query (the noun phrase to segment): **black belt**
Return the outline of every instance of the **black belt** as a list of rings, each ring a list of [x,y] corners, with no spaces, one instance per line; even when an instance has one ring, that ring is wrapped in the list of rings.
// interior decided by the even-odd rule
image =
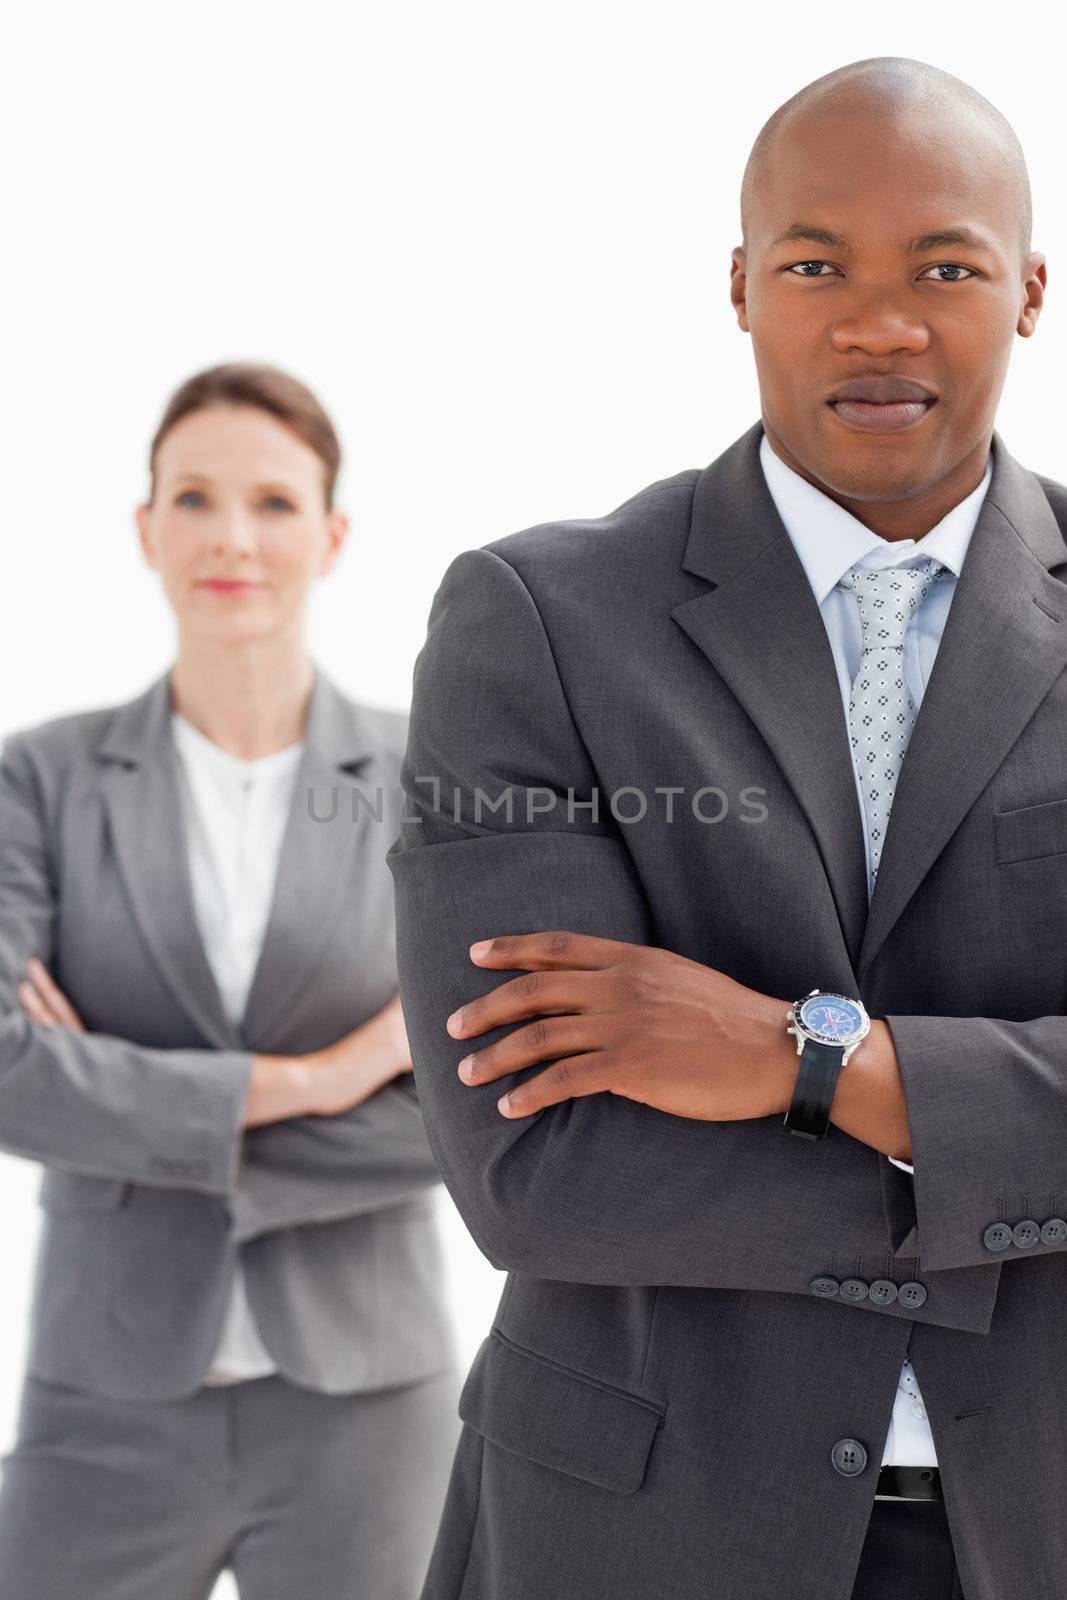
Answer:
[[[882,1466],[877,1481],[876,1495],[909,1500],[943,1501],[940,1472],[936,1467]]]

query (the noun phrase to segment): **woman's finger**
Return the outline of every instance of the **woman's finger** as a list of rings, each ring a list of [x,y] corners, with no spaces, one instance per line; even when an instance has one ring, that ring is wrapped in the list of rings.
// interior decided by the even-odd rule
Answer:
[[[51,976],[42,962],[37,957],[31,957],[27,964],[27,968],[34,983],[54,1019],[60,1023],[76,1031],[85,1031],[84,1026],[78,1014]]]
[[[27,980],[21,980],[17,987],[17,995],[22,1006],[34,1020],[46,1026],[54,1026],[57,1022],[32,984]]]

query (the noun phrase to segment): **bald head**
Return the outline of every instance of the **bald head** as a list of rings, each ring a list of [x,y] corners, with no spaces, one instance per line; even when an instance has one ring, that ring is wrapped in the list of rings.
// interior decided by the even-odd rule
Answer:
[[[971,85],[937,67],[908,58],[877,57],[846,64],[804,86],[772,113],[758,134],[745,167],[740,196],[742,244],[747,253],[757,214],[760,194],[780,144],[803,123],[835,118],[850,119],[868,117],[873,121],[928,129],[930,139],[984,134],[997,175],[1003,180],[1007,214],[1015,220],[1021,262],[1031,251],[1032,213],[1031,193],[1024,155],[1018,137],[1000,111]]]

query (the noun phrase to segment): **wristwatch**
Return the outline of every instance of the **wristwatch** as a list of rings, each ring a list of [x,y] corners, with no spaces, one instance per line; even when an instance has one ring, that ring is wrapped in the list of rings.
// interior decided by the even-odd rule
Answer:
[[[797,1000],[787,1013],[787,1033],[795,1037],[800,1061],[792,1103],[784,1119],[784,1124],[793,1134],[810,1139],[823,1138],[828,1131],[830,1112],[841,1069],[870,1029],[870,1017],[860,1000],[814,989],[807,996]]]

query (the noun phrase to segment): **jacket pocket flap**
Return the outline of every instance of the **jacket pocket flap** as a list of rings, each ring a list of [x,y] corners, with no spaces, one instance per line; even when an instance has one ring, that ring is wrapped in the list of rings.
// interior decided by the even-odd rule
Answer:
[[[619,1493],[632,1493],[640,1487],[654,1437],[666,1410],[652,1400],[615,1387],[517,1345],[493,1328],[478,1350],[462,1389],[458,1410],[460,1418],[494,1444],[526,1458]]]
[[[1001,863],[1042,857],[1067,851],[1067,798],[995,813],[996,859]]]

